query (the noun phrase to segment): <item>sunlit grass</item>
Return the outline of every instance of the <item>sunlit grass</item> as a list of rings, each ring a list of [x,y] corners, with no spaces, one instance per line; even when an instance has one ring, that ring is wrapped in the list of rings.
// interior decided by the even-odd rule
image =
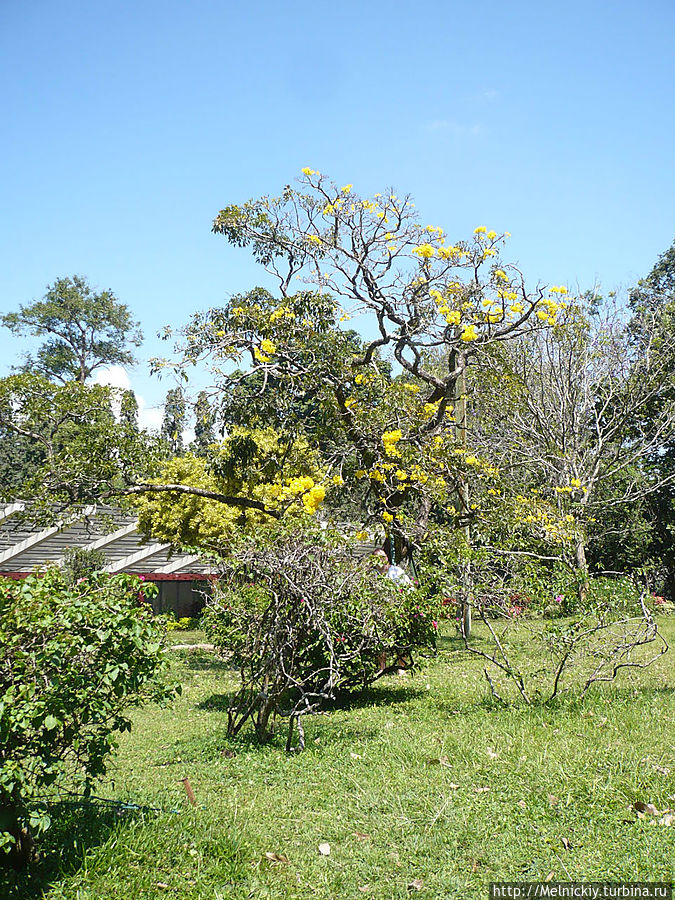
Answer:
[[[176,651],[175,671],[183,684],[183,695],[168,709],[149,708],[136,713],[134,731],[123,739],[104,795],[163,811],[87,812],[84,822],[74,811],[65,835],[70,850],[38,871],[50,900],[136,900],[172,896],[184,898],[400,898],[410,896],[409,883],[421,878],[423,896],[485,898],[491,880],[541,880],[552,872],[557,880],[673,880],[674,829],[636,818],[628,807],[638,799],[661,808],[675,806],[675,680],[670,653],[645,672],[628,672],[615,684],[594,689],[582,704],[565,699],[555,705],[505,708],[489,698],[480,661],[470,658],[448,626],[438,658],[426,660],[415,675],[387,679],[353,702],[306,721],[307,750],[298,756],[284,753],[284,723],[273,746],[259,747],[247,736],[232,742],[225,735],[227,693],[236,685],[232,671],[206,651]],[[195,792],[198,807],[190,807],[182,781],[187,776]],[[666,634],[675,639],[675,621],[663,621]],[[36,883],[16,896],[37,897]],[[330,843],[330,856],[320,855],[318,845]]]

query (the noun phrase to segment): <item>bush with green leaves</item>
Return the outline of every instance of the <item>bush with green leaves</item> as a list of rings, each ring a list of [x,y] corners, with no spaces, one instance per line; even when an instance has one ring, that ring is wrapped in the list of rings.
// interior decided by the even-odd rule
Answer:
[[[274,536],[246,539],[237,547],[207,605],[204,621],[207,632],[220,650],[230,655],[240,671],[241,687],[229,710],[229,733],[235,736],[247,721],[252,721],[259,741],[267,741],[273,733],[276,716],[290,719],[287,747],[291,747],[294,724],[298,723],[299,745],[303,746],[301,716],[316,711],[344,692],[363,688],[393,668],[412,666],[414,649],[435,646],[437,607],[434,598],[427,598],[413,586],[401,588],[380,574],[368,560],[357,559],[345,538],[309,524],[303,532],[280,527]]]
[[[128,710],[145,702],[166,700],[174,690],[164,679],[163,631],[145,601],[157,588],[133,576],[95,574],[74,582],[57,567],[21,580],[0,579],[0,858],[19,866],[33,857],[33,836],[49,826],[49,817],[37,800],[54,796],[58,790],[89,792],[95,780],[104,775],[108,758],[116,743],[115,733],[131,729]]]

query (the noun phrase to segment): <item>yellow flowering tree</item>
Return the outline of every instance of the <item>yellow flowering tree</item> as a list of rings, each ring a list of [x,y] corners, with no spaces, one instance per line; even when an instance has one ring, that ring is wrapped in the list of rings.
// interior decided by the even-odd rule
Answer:
[[[508,235],[479,225],[468,240],[450,240],[441,227],[420,222],[410,197],[391,192],[361,198],[350,184],[339,186],[312,169],[305,168],[297,188],[287,186],[279,197],[266,197],[220,210],[212,229],[237,246],[248,247],[256,260],[278,281],[278,291],[255,290],[234,298],[227,306],[197,315],[184,332],[184,365],[208,360],[216,371],[226,416],[236,410],[237,421],[254,421],[270,416],[276,427],[304,435],[319,449],[327,469],[326,499],[335,501],[339,494],[358,495],[367,520],[376,520],[403,539],[420,539],[432,508],[440,504],[462,525],[476,516],[478,496],[493,504],[498,493],[487,493],[498,473],[486,455],[471,453],[464,445],[464,373],[492,347],[553,326],[567,315],[568,303],[564,287],[528,289],[521,271],[502,257]],[[462,486],[469,478],[475,486],[471,501]]]

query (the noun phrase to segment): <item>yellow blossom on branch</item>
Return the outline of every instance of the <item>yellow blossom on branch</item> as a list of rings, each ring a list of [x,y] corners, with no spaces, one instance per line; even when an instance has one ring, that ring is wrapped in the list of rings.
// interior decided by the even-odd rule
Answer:
[[[436,252],[435,248],[429,243],[425,243],[413,249],[412,253],[426,259],[432,258]]]

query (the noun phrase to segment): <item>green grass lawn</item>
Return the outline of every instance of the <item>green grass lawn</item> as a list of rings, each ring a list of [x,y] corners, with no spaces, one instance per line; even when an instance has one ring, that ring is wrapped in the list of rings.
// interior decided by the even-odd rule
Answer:
[[[583,703],[562,700],[553,708],[541,706],[505,708],[488,699],[480,661],[468,656],[448,625],[439,657],[425,661],[416,675],[388,678],[352,704],[306,720],[306,753],[287,756],[282,732],[274,745],[259,748],[248,736],[232,742],[225,737],[227,692],[236,684],[231,671],[206,651],[174,651],[176,675],[183,682],[183,694],[171,708],[139,710],[131,735],[125,735],[101,795],[161,810],[124,812],[113,808],[65,808],[45,846],[46,855],[29,882],[12,885],[0,876],[0,897],[40,897],[42,888],[49,900],[142,900],[146,898],[379,898],[387,900],[415,895],[436,897],[486,897],[489,881],[540,880],[552,873],[556,880],[675,880],[675,829],[636,817],[628,808],[635,801],[651,802],[659,809],[675,806],[675,676],[670,652],[648,671],[624,673],[617,683],[596,688]],[[190,807],[181,779],[189,777],[199,805]],[[675,642],[675,620],[662,621],[665,636]],[[317,849],[325,842],[331,845],[327,857]]]

